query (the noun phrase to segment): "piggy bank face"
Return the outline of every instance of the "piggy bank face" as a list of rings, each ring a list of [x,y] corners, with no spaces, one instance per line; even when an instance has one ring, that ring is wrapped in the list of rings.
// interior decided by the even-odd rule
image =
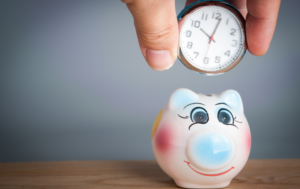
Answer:
[[[152,133],[152,145],[155,157],[161,168],[172,178],[178,186],[186,188],[220,188],[228,186],[233,178],[238,174],[245,164],[249,156],[251,145],[251,138],[249,126],[243,111],[243,104],[240,96],[236,91],[228,90],[218,95],[207,95],[197,94],[187,89],[178,89],[172,93],[167,105],[160,111],[154,123]]]

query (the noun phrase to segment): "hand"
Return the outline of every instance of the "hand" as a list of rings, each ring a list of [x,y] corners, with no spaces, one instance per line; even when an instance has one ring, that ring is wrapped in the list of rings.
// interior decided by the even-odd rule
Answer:
[[[217,25],[214,30],[213,33],[214,34],[211,34],[210,38],[209,36],[209,43],[208,41],[209,44],[205,55],[204,59],[206,59],[209,49],[211,41],[214,41],[214,36],[219,26],[222,19],[220,19],[217,24]],[[201,30],[203,31],[202,28]]]
[[[168,69],[173,65],[177,58],[177,48],[179,35],[175,7],[175,0],[121,0],[126,4],[133,16],[139,43],[142,53],[150,67],[156,70],[164,70]],[[246,19],[246,37],[249,51],[254,55],[259,56],[264,55],[268,49],[275,30],[280,4],[280,0],[226,0],[235,6],[243,15]],[[197,0],[187,0],[186,5],[187,5]]]
[[[209,44],[211,41],[211,35],[210,37],[208,33],[207,35],[207,31],[206,33],[201,27],[200,29],[205,35],[209,37]],[[212,39],[213,42],[216,42],[214,41],[216,40]]]
[[[209,42],[210,44],[213,39],[213,37],[221,21],[221,19],[219,19],[219,20],[210,38],[210,42]]]
[[[214,40],[213,37],[221,21],[221,20],[220,18],[212,34],[209,39],[209,45],[204,59],[206,59],[207,55],[208,54],[211,42],[212,41]]]

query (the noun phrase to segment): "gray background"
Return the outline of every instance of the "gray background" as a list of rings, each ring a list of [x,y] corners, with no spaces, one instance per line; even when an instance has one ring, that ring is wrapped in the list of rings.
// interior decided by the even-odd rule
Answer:
[[[140,52],[131,15],[126,6],[118,0],[110,1],[89,0],[83,1],[63,1],[59,0],[43,1],[14,1],[9,0],[0,2],[0,48],[1,52],[0,63],[0,121],[0,162],[39,161],[74,160],[107,160],[154,159],[152,152],[150,139],[152,124],[158,112],[166,103],[171,92],[178,88],[183,87],[206,94],[219,93],[227,89],[235,89],[242,95],[245,112],[251,128],[253,141],[250,158],[300,158],[300,127],[299,120],[300,94],[299,33],[300,1],[292,0],[282,2],[276,31],[268,53],[261,57],[255,57],[248,52],[242,62],[231,71],[223,75],[214,77],[203,76],[188,70],[178,60],[170,70],[162,72],[154,71],[148,67]],[[185,1],[176,1],[177,13],[183,8]]]

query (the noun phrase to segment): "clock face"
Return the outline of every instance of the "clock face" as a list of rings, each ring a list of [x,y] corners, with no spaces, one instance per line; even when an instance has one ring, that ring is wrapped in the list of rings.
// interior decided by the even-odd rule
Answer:
[[[200,8],[188,16],[181,28],[180,35],[180,46],[182,53],[187,61],[196,68],[209,72],[213,72],[221,70],[231,65],[240,55],[243,50],[245,41],[244,32],[240,22],[234,14],[225,8],[218,6],[208,6]]]

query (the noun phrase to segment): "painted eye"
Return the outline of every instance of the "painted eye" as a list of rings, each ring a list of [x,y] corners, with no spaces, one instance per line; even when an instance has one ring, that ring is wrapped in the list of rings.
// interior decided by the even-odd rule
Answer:
[[[226,109],[221,109],[220,111],[219,109],[218,118],[219,122],[220,122],[226,125],[232,125],[234,124],[234,120],[232,115],[230,111]]]
[[[207,113],[205,109],[198,107],[196,108],[194,108],[191,113],[191,120],[196,123],[204,124],[207,123],[209,118]]]

